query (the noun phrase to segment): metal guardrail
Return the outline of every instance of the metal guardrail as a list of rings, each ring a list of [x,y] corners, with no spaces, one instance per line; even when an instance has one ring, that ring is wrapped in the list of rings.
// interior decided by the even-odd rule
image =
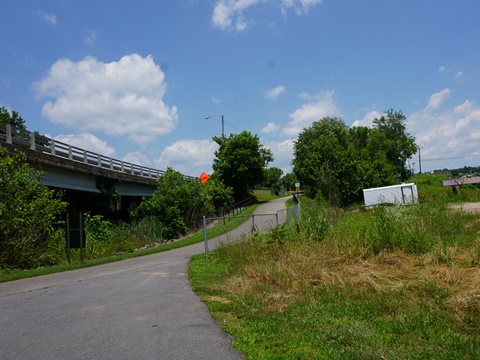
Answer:
[[[113,171],[149,178],[156,179],[165,173],[165,171],[138,165],[112,158],[58,141],[33,132],[26,132],[16,128],[8,124],[0,124],[0,140],[6,143],[36,151],[77,162]]]

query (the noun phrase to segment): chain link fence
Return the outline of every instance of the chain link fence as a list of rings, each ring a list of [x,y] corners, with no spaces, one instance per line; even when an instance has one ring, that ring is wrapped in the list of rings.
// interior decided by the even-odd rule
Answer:
[[[265,232],[270,229],[283,225],[289,228],[295,226],[300,219],[300,203],[298,203],[291,207],[277,211],[276,213],[270,213],[246,215],[241,215],[222,217],[216,217],[208,218],[204,216],[203,219],[205,255],[208,259],[209,243],[214,243],[209,246],[211,247],[217,246],[221,243],[225,243],[240,239],[251,234]],[[213,226],[218,227],[226,226],[228,222],[236,218],[244,218],[246,221],[236,228],[230,231],[211,239],[208,238],[208,229]]]

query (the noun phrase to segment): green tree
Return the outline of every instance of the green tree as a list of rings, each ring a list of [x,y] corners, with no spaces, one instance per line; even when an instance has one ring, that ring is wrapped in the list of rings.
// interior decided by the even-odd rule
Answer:
[[[313,123],[311,127],[303,130],[294,145],[294,158],[292,162],[294,174],[301,183],[303,191],[310,197],[321,196],[332,204],[342,204],[342,198],[341,190],[342,184],[342,176],[345,172],[345,167],[347,163],[348,145],[348,129],[344,122],[337,118],[326,117],[318,121]]]
[[[4,107],[0,107],[0,131],[4,131],[2,128],[7,124],[11,124],[12,137],[23,140],[28,141],[30,140],[30,133],[27,129],[25,124],[25,120],[15,111],[10,112]],[[35,136],[37,144],[47,146],[50,142],[48,138],[38,133],[38,131],[34,131]]]
[[[265,148],[260,142],[258,136],[243,130],[240,134],[232,134],[228,137],[214,137],[213,140],[219,145],[219,149],[215,153],[215,158],[213,163],[214,177],[221,180],[227,187],[233,188],[234,196],[236,201],[241,201],[249,196],[254,187],[262,183],[264,176],[264,170],[269,162],[273,161],[273,156],[270,150]]]
[[[216,214],[221,214],[221,211],[231,206],[234,202],[233,189],[224,185],[221,181],[210,178],[207,182],[202,185],[209,207],[208,206],[209,211],[204,215],[208,215],[209,213]]]
[[[316,197],[320,196],[332,204],[345,206],[362,201],[363,197],[362,189],[390,185],[408,178],[409,172],[405,166],[406,160],[412,156],[416,150],[414,139],[406,131],[406,119],[403,113],[389,110],[385,115],[374,120],[374,128],[360,127],[348,128],[341,119],[333,118],[325,118],[313,123],[311,127],[303,130],[294,146],[293,172],[301,183],[303,189],[309,197]]]
[[[283,174],[283,170],[279,168],[275,167],[270,167],[265,169],[264,170],[264,180],[262,185],[268,187],[272,187],[280,183],[280,178],[281,178]]]
[[[137,218],[142,218],[150,216],[158,217],[164,226],[164,238],[171,239],[186,234],[188,229],[197,228],[202,222],[202,218],[209,210],[206,192],[202,189],[202,185],[198,179],[191,177],[186,177],[177,171],[170,168],[157,180],[157,187],[151,198],[144,199],[132,215]]]
[[[286,174],[280,178],[280,183],[287,191],[291,191],[295,190],[295,184],[298,180],[294,173],[292,172]]]
[[[10,114],[10,112],[4,107],[0,107],[0,124],[4,125],[9,124],[12,126],[12,136],[25,140],[29,140],[29,135],[26,127],[25,122],[21,116],[19,116],[18,112],[14,111]]]
[[[23,153],[16,151],[10,156],[5,148],[0,148],[0,266],[16,268],[31,268],[42,265],[51,265],[50,261],[53,251],[58,248],[58,236],[56,236],[56,226],[59,222],[59,216],[65,211],[67,204],[63,202],[56,196],[54,191],[39,183],[43,175],[29,166]]]
[[[373,120],[374,128],[378,130],[384,134],[386,139],[384,143],[385,148],[386,160],[395,167],[396,175],[401,181],[408,179],[411,175],[410,171],[406,168],[406,162],[410,157],[416,153],[417,149],[415,142],[415,138],[406,132],[406,124],[407,120],[402,111],[395,111],[391,108],[382,116]]]

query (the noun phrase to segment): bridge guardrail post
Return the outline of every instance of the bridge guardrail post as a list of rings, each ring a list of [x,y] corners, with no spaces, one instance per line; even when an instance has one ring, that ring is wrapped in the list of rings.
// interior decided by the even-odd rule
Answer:
[[[10,124],[6,124],[6,143],[8,144],[12,144],[12,139],[11,126]]]
[[[51,139],[51,146],[50,151],[51,149],[51,155],[55,156],[56,155],[55,150],[55,140],[53,139]]]
[[[35,150],[36,148],[35,140],[35,136],[34,132],[30,132],[30,148],[31,150]]]

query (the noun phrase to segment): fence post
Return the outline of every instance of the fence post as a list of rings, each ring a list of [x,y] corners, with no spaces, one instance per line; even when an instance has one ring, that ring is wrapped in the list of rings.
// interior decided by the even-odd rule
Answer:
[[[205,254],[205,258],[208,259],[208,242],[207,233],[206,218],[207,217],[203,216],[203,220],[204,234],[204,238]]]
[[[72,146],[70,145],[68,145],[68,158],[69,160],[73,160]]]
[[[53,139],[51,139],[51,155],[55,156],[56,155],[55,148],[55,140]]]

